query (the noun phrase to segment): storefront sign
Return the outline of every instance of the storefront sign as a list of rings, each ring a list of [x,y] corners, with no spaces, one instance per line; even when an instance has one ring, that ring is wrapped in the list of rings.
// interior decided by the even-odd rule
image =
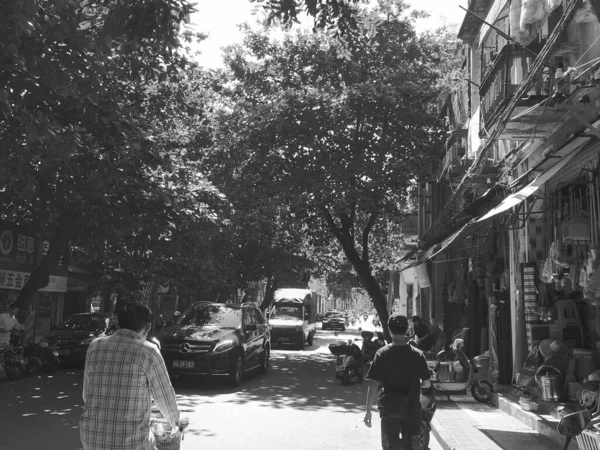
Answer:
[[[40,244],[40,240],[35,238],[33,233],[26,229],[4,222],[0,222],[0,269],[22,270],[31,272],[34,267],[35,256]]]
[[[0,269],[0,289],[21,290],[29,280],[31,273]],[[67,292],[67,276],[50,275],[49,280],[49,284],[44,288],[40,289],[40,292]]]

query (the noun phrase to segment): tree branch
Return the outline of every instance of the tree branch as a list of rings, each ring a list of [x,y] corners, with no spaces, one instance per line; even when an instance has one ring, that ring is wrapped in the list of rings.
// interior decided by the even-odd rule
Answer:
[[[372,213],[363,231],[362,238],[363,262],[369,267],[369,256],[368,245],[369,235],[378,218],[378,213]]]

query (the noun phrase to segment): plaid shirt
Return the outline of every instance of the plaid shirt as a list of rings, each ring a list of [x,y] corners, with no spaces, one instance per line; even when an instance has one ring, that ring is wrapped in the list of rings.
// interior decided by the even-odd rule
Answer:
[[[121,329],[110,336],[98,338],[92,342],[87,352],[84,375],[83,394],[85,408],[80,420],[80,436],[85,450],[154,450],[154,438],[150,431],[151,405],[151,395],[163,417],[173,425],[180,419],[174,391],[169,378],[163,358],[155,345],[143,340],[133,330]]]

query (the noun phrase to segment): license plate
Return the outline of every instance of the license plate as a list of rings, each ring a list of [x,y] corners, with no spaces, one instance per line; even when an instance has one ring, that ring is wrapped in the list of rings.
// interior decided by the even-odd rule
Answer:
[[[173,361],[173,367],[176,368],[194,368],[194,361],[186,361],[180,360],[177,360]]]
[[[58,349],[57,351],[58,355],[70,355],[70,350],[68,349]]]

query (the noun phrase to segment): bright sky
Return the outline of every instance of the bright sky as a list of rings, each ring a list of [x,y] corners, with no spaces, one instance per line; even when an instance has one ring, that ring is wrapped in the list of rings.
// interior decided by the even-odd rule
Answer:
[[[191,22],[197,31],[208,33],[210,37],[198,47],[202,54],[196,60],[203,66],[209,68],[215,68],[222,66],[221,48],[242,41],[242,36],[238,29],[237,25],[246,21],[252,23],[256,20],[251,11],[256,6],[248,0],[197,0],[196,9],[199,11],[192,16]],[[461,24],[465,13],[458,5],[467,6],[467,0],[407,0],[416,8],[428,11],[431,15],[430,19],[421,20],[417,25],[418,30],[422,31],[446,20],[450,23]]]

